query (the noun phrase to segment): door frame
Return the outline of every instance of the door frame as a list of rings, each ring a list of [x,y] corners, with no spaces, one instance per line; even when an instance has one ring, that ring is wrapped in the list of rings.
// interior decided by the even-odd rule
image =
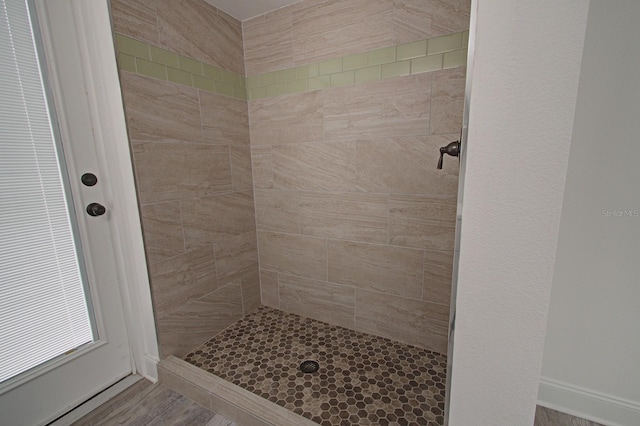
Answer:
[[[79,48],[83,73],[86,79],[86,87],[96,148],[100,158],[100,167],[107,172],[109,179],[103,183],[105,193],[110,200],[117,200],[117,208],[111,209],[111,235],[114,245],[120,249],[116,254],[116,263],[122,301],[132,357],[131,362],[132,373],[141,375],[153,382],[157,381],[157,365],[159,357],[147,266],[143,242],[142,230],[121,89],[108,0],[97,1],[69,0],[72,6],[74,29],[79,36]],[[44,12],[38,7],[40,15]]]
[[[453,366],[453,357],[455,333],[458,268],[460,250],[462,219],[464,187],[465,183],[469,118],[470,114],[470,100],[472,88],[475,51],[475,38],[478,1],[473,0],[471,4],[470,11],[469,34],[467,48],[467,63],[465,73],[465,91],[462,126],[460,139],[459,166],[455,233],[452,277],[451,286],[447,358],[447,370],[445,388],[445,408],[444,413],[445,425],[449,425],[449,416]]]

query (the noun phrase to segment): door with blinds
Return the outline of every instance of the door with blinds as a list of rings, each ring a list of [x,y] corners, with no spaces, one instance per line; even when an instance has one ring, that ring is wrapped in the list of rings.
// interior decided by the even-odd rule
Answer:
[[[81,24],[81,0],[0,0],[0,225],[0,423],[10,425],[36,425],[48,423],[129,374],[132,368],[117,271],[116,259],[110,224],[110,209],[117,208],[109,195],[109,177],[104,174],[94,127],[96,123],[86,81],[92,77],[82,67],[81,54],[84,42],[77,29]]]

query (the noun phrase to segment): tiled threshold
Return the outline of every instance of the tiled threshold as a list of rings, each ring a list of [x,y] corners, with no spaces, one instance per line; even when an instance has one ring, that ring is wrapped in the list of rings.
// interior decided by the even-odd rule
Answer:
[[[311,426],[317,424],[266,400],[229,382],[190,364],[183,360],[172,356],[162,361],[158,366],[159,381],[166,386],[207,408],[244,426],[263,426],[267,425],[284,426]]]
[[[414,424],[435,426],[443,424],[446,357],[434,352],[268,308],[262,307],[237,322],[186,356],[184,361],[172,356],[159,364],[159,374],[161,382],[208,408],[243,425],[349,425],[353,424],[398,425]],[[316,373],[304,374],[297,367],[306,358],[318,361],[321,367]]]

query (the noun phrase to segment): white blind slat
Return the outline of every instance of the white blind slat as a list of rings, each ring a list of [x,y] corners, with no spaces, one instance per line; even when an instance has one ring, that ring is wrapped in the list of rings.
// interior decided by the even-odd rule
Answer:
[[[92,330],[69,217],[64,189],[27,7],[25,0],[0,0],[0,122],[0,383],[93,340]]]

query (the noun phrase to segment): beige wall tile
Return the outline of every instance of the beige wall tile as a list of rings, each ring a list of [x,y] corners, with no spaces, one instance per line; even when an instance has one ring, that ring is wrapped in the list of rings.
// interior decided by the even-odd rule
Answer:
[[[294,313],[332,324],[350,328],[354,328],[355,302],[355,289],[299,277],[279,274],[280,308],[285,311]]]
[[[145,250],[149,263],[153,263],[181,254],[185,252],[182,224],[179,203],[174,202],[146,205],[141,206],[141,214],[144,233],[144,238]]]
[[[402,246],[416,247],[433,250],[452,251],[455,237],[455,228],[457,201],[455,196],[390,195],[390,238],[391,244]]]
[[[252,192],[238,192],[181,201],[181,206],[186,246],[188,250],[212,244],[224,238],[237,236],[255,230],[255,223],[253,199]]]
[[[203,1],[181,0],[156,0],[160,46],[179,54],[244,75],[244,67],[242,37],[242,30],[240,22]]]
[[[326,90],[325,101],[325,109],[324,132],[326,138],[360,138],[428,134],[431,88],[431,77],[428,73],[415,76],[372,82],[334,89]]]
[[[398,137],[392,138],[357,141],[357,188],[362,191],[375,192],[413,194],[432,194],[443,195],[456,194],[458,182],[458,159],[451,157],[445,158],[443,170],[436,170],[439,154],[439,148],[458,138],[454,135],[444,136],[434,136]]]
[[[258,234],[258,248],[260,255],[260,264],[261,268],[286,274],[305,277],[318,280],[327,280],[327,264],[326,241],[322,239],[261,231]]]
[[[375,194],[341,193],[315,193],[307,192],[299,195],[301,234],[322,237],[381,243],[386,244],[388,240],[388,196]]]
[[[189,302],[197,299],[217,289],[218,285],[216,275],[216,264],[212,247],[197,250],[163,261],[153,264],[149,267],[155,314],[159,317],[166,317],[168,313],[180,308]]]
[[[319,141],[323,139],[323,91],[318,91],[271,98],[254,100],[249,102],[251,141],[252,146]]]
[[[232,98],[204,91],[199,91],[201,112],[201,118],[204,140],[205,143],[220,145],[249,146],[249,131],[247,101]]]
[[[162,365],[158,365],[158,381],[162,384],[202,406],[211,409],[211,396],[208,391],[190,382],[183,377],[168,371]]]
[[[226,286],[208,294],[197,300],[187,304],[166,316],[156,319],[157,329],[161,352],[161,357],[165,358],[170,355],[181,357],[185,355],[191,350],[220,332],[225,328],[242,317],[242,305],[241,284],[237,282]]]
[[[431,115],[430,126],[431,134],[459,134],[461,130],[464,104],[465,86],[465,77],[466,73],[464,68],[456,68],[454,69],[444,70],[433,73],[432,95],[431,102]]]
[[[421,0],[394,0],[393,23],[393,35],[395,44],[401,44],[463,31],[469,28],[471,0],[432,0],[428,2]]]
[[[243,22],[243,31],[245,55],[245,62],[247,75],[253,75],[293,67],[293,48],[292,15],[290,8],[280,9]]]
[[[133,153],[136,170],[138,187],[142,204],[210,195],[218,192],[230,190],[232,185],[229,158],[229,148],[194,144],[141,142],[133,141]]]
[[[215,258],[219,287],[240,279],[251,272],[258,269],[258,260],[256,234],[254,230],[237,236],[224,238],[214,243]]]
[[[243,301],[243,314],[246,315],[261,306],[260,297],[260,275],[256,264],[256,269],[243,276],[241,280],[241,284]]]
[[[404,248],[351,242],[328,240],[328,265],[330,282],[402,296],[421,299],[422,295],[424,251]]]
[[[252,169],[255,189],[268,189],[273,188],[273,167],[271,146],[252,146],[251,149],[252,165]]]
[[[471,0],[442,0],[435,10],[431,25],[435,32],[434,36],[469,30],[470,16]]]
[[[355,189],[356,167],[356,146],[355,142],[322,142],[306,144],[289,144],[272,146],[273,174],[273,187],[277,189],[306,190],[326,190],[330,191],[351,190]]]
[[[314,62],[392,45],[392,31],[391,22],[393,5],[391,0],[341,0],[321,2],[306,1],[297,5],[293,13],[293,39],[294,59],[295,65]]]
[[[158,35],[156,11],[156,0],[140,0],[136,1],[126,0],[110,0],[113,23],[115,32],[119,33],[153,44],[158,44]]]
[[[261,269],[260,272],[260,279],[261,301],[263,305],[278,309],[280,308],[279,294],[278,283],[278,272],[268,271]]]
[[[300,233],[300,222],[299,203],[297,193],[293,191],[256,190],[254,195],[255,197],[255,204],[257,229],[263,231],[270,231],[296,234]]]
[[[230,152],[231,166],[232,186],[234,191],[249,191],[253,189],[253,182],[251,158],[250,146],[230,146]]]
[[[121,79],[129,132],[131,140],[140,140],[170,142],[176,141],[185,142],[202,142],[202,132],[200,124],[197,90],[185,86],[127,73],[121,73]]]
[[[427,250],[425,252],[424,275],[423,300],[440,304],[449,305],[451,300],[452,275],[454,255],[453,252],[443,252]]]
[[[357,289],[356,295],[356,329],[402,342],[425,348],[446,355],[448,339],[448,323],[449,307],[418,300],[404,298],[381,293]]]

